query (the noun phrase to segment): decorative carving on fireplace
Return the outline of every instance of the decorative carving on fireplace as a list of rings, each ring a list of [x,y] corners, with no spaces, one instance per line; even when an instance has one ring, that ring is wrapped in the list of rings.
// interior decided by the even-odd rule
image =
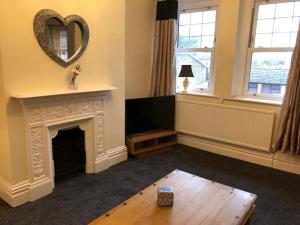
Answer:
[[[103,115],[101,114],[97,114],[95,118],[96,130],[97,130],[96,137],[96,142],[97,156],[99,157],[105,153],[104,148],[104,142],[102,132],[103,134]]]
[[[29,120],[30,124],[34,124],[35,123],[41,122],[42,118],[41,114],[40,109],[30,109],[29,112]]]
[[[32,162],[34,178],[36,178],[40,177],[43,173],[43,155],[42,150],[43,146],[42,145],[42,131],[41,127],[35,127],[37,128],[32,128],[30,133],[31,139],[31,144],[32,158]]]
[[[58,129],[65,128],[71,125],[81,126],[86,131],[86,138],[90,139],[86,142],[90,144],[86,148],[88,152],[87,155],[87,172],[91,172],[95,171],[95,164],[107,157],[104,144],[104,116],[102,99],[103,95],[89,94],[80,96],[66,96],[44,97],[37,99],[25,100],[23,103],[25,113],[25,117],[29,147],[28,156],[30,164],[29,167],[31,171],[31,180],[34,181],[47,177],[53,179],[53,167],[51,139],[56,135],[52,135],[57,133]]]
[[[64,110],[65,106],[63,105],[61,106],[60,104],[59,106],[55,105],[53,106],[49,106],[42,109],[43,113],[43,120],[45,121],[49,121],[57,119],[59,119],[65,116],[65,114]]]

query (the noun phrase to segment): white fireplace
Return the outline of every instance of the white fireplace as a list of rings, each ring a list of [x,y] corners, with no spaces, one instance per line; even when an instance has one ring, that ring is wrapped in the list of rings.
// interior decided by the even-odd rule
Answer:
[[[78,91],[45,95],[14,96],[14,98],[19,98],[22,102],[24,113],[26,132],[26,142],[28,169],[29,178],[28,185],[28,201],[33,201],[50,193],[55,186],[54,177],[54,165],[52,153],[52,140],[57,134],[59,130],[72,127],[77,126],[84,131],[85,139],[86,165],[86,173],[96,173],[104,170],[114,164],[127,159],[127,151],[125,147],[108,151],[105,147],[104,131],[105,127],[104,120],[105,113],[104,104],[105,99],[113,88],[106,88],[108,89]]]

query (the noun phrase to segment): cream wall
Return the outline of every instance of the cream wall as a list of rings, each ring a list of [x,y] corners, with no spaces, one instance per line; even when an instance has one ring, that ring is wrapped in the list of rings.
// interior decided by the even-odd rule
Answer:
[[[9,142],[7,128],[7,120],[6,111],[4,106],[6,101],[4,88],[3,79],[2,61],[1,46],[1,41],[0,43],[0,179],[3,178],[6,180],[11,181],[11,169],[10,164],[11,160],[9,148]]]
[[[62,91],[68,89],[68,80],[70,73],[70,67],[64,68],[55,63],[42,51],[35,38],[32,27],[34,15],[41,9],[47,8],[54,9],[63,16],[77,14],[86,19],[90,29],[90,39],[87,49],[79,61],[82,67],[82,72],[79,78],[79,88],[85,89],[111,85],[118,87],[105,101],[105,143],[108,150],[124,145],[124,112],[125,40],[125,1],[121,0],[112,1],[108,0],[92,0],[86,1],[62,0],[46,0],[42,1],[26,0],[15,1],[3,0],[0,3],[0,14],[2,66],[2,73],[5,92],[0,101],[1,106],[0,119],[1,123],[1,138],[9,137],[9,146],[12,164],[12,183],[17,183],[28,179],[25,150],[25,137],[23,117],[19,101],[9,97],[17,93],[25,93]],[[5,140],[1,140],[0,156],[6,153],[1,146],[5,146],[8,150],[8,145]],[[8,129],[2,129],[2,125],[7,118]],[[10,176],[1,170],[0,175]],[[4,86],[0,84],[0,89]]]
[[[236,60],[235,53],[237,39],[238,18],[239,14],[239,0],[231,0],[229,1],[219,0],[218,11],[217,25],[216,36],[215,63],[214,72],[215,70],[214,83],[214,94],[218,96],[227,97],[231,96],[232,82],[232,77],[234,68],[235,58]]]
[[[125,49],[126,75],[125,88],[126,98],[132,98],[145,97],[149,95],[150,77],[151,69],[152,51],[155,20],[155,11],[156,1],[152,0],[125,0],[126,7],[125,44],[126,42]]]

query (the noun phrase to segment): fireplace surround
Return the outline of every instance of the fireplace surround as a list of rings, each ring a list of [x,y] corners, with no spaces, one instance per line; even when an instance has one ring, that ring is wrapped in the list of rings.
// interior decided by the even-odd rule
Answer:
[[[120,147],[115,149],[107,150],[105,146],[104,131],[104,107],[105,99],[113,88],[106,88],[108,89],[78,91],[45,95],[31,95],[27,96],[17,95],[13,97],[20,99],[23,108],[26,134],[26,146],[29,180],[23,184],[19,194],[23,194],[23,197],[17,201],[16,206],[27,201],[33,201],[46,195],[52,192],[55,186],[54,175],[55,177],[52,145],[52,141],[57,135],[59,130],[66,129],[73,127],[78,127],[84,132],[84,136],[86,159],[85,169],[86,173],[96,173],[102,171],[119,162],[127,159],[127,150],[125,146]]]

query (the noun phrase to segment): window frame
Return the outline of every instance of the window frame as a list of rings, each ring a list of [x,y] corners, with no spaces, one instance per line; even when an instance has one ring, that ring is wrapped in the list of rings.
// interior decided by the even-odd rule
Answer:
[[[208,4],[206,5],[196,6],[189,9],[180,9],[178,10],[177,31],[177,43],[176,50],[175,54],[179,53],[200,52],[211,52],[210,69],[208,87],[209,88],[197,88],[197,87],[189,91],[189,93],[202,93],[206,94],[211,93],[213,92],[214,80],[215,53],[216,45],[217,26],[218,10],[218,6],[215,4]],[[208,47],[200,48],[179,48],[179,28],[180,24],[179,22],[180,18],[180,14],[186,13],[190,13],[199,12],[209,11],[210,10],[215,10],[216,12],[215,24],[214,37],[214,42],[213,47],[209,48]],[[177,89],[176,87],[176,93],[181,93]],[[177,82],[177,76],[176,78],[176,84]]]
[[[255,47],[255,38],[257,25],[258,11],[260,5],[274,4],[279,3],[292,2],[294,1],[288,0],[253,0],[252,16],[250,24],[249,41],[248,41],[246,57],[246,62],[244,76],[243,94],[244,96],[253,97],[259,97],[267,99],[273,99],[282,100],[284,95],[278,94],[255,93],[252,93],[248,92],[249,83],[250,77],[250,73],[253,53],[258,52],[293,52],[294,47]],[[300,2],[296,0],[295,2]]]

